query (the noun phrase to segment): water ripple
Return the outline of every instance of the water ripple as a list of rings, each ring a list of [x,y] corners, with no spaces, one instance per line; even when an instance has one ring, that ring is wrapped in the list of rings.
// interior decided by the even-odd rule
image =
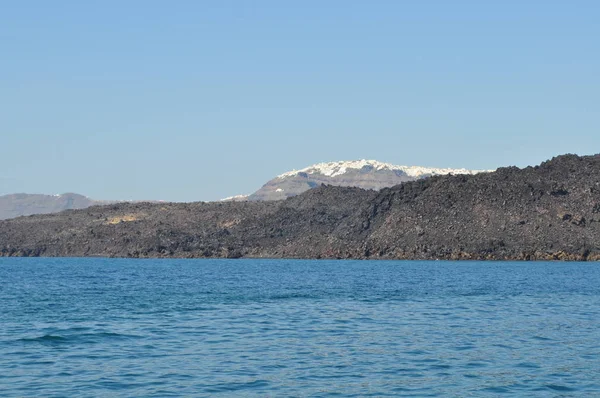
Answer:
[[[600,269],[594,265],[575,263],[490,263],[347,261],[217,260],[191,261],[169,260],[51,259],[0,259],[0,389],[2,397],[41,396],[278,396],[542,396],[600,396]]]

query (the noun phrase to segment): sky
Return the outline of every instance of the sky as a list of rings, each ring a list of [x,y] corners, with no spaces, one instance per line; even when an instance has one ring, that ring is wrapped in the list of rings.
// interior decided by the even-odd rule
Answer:
[[[230,195],[251,193],[277,174],[325,161],[372,159],[402,165],[488,169],[511,165],[530,166],[564,153],[592,154],[600,152],[600,1],[436,1],[368,0],[136,1],[37,1],[21,0],[0,2],[0,195],[18,192],[54,194],[73,191],[97,199],[143,199],[181,201],[217,200]]]

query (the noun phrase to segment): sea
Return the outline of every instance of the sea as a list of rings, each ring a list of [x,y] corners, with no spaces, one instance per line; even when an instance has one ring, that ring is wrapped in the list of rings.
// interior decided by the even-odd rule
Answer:
[[[600,397],[600,264],[564,262],[512,262],[268,260],[258,259],[208,260],[68,258],[1,258],[0,263],[0,397],[8,397],[352,397],[479,397],[504,395],[531,397]]]

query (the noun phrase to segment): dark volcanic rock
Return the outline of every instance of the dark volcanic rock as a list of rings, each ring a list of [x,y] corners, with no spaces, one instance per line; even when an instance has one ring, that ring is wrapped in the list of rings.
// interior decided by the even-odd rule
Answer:
[[[142,257],[280,257],[317,258],[490,259],[555,259],[600,260],[600,155],[583,157],[566,154],[537,166],[520,169],[514,167],[502,168],[495,172],[474,175],[442,176],[404,183],[378,192],[347,187],[321,186],[284,201],[173,204],[125,203],[46,215],[24,217],[0,222],[0,254],[6,256],[119,256]]]

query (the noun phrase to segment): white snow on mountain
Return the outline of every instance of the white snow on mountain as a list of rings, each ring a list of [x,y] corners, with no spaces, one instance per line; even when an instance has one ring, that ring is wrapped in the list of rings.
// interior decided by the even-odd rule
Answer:
[[[246,199],[249,195],[247,194],[242,194],[240,195],[236,195],[224,198],[219,201],[242,201]]]
[[[293,170],[282,174],[277,177],[281,179],[298,175],[299,173],[316,174],[320,174],[325,176],[332,177],[345,174],[349,169],[359,170],[366,166],[371,167],[376,170],[402,171],[411,177],[418,178],[423,176],[427,176],[451,174],[476,174],[482,172],[489,172],[493,170],[477,170],[442,168],[436,168],[416,166],[409,166],[395,165],[374,160],[364,160],[342,161],[321,163],[310,166],[300,170]]]

